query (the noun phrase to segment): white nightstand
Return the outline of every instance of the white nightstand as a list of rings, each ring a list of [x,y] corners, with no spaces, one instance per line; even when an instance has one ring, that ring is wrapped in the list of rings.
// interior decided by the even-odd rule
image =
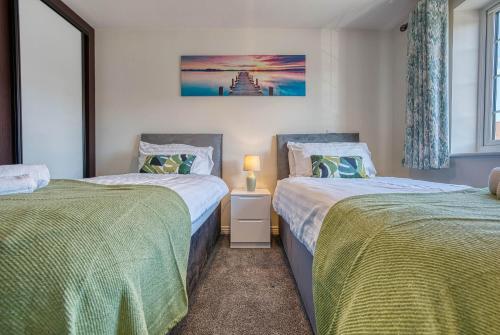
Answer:
[[[270,224],[271,202],[271,193],[266,189],[256,189],[255,192],[249,192],[243,189],[236,189],[231,192],[231,232],[230,236],[231,248],[271,248],[271,228]]]

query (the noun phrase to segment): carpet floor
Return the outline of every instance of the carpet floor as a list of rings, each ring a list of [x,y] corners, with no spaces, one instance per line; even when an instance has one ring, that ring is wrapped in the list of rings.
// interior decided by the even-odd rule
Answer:
[[[284,334],[311,335],[312,331],[304,310],[283,249],[279,240],[274,240],[272,249],[229,249],[229,238],[224,237],[219,240],[208,266],[190,300],[189,312],[187,316],[172,333],[176,335],[186,335],[267,334],[271,335]]]

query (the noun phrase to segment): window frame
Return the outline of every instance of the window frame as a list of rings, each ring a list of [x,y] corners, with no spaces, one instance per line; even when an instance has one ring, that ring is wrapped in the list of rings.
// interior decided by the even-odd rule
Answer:
[[[480,29],[481,33],[480,40],[481,43],[479,65],[480,63],[480,86],[478,89],[478,121],[478,152],[500,152],[500,140],[495,139],[494,134],[494,115],[493,108],[495,104],[495,79],[494,75],[497,66],[494,49],[496,45],[497,40],[490,38],[491,33],[497,36],[495,29],[500,29],[500,27],[495,27],[495,19],[496,13],[500,13],[500,1],[495,0],[481,11],[481,25]],[[496,99],[500,99],[499,95]]]

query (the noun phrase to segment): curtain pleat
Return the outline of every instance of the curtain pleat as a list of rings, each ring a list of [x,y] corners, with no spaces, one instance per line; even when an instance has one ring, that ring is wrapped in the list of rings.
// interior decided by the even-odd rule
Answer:
[[[448,0],[420,0],[410,15],[408,27],[408,66],[407,79],[408,85],[406,115],[405,153],[404,163],[406,167],[425,170],[430,169],[440,169],[449,167],[449,124],[448,39]]]

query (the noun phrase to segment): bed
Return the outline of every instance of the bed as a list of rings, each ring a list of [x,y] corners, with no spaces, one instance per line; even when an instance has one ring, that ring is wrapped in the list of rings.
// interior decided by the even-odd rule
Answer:
[[[93,182],[108,185],[130,184],[157,185],[170,188],[179,193],[188,205],[190,212],[192,225],[187,278],[187,285],[188,295],[191,295],[220,235],[221,209],[220,203],[222,195],[228,192],[227,186],[221,182],[222,175],[223,141],[223,134],[142,134],[140,138],[142,141],[154,144],[185,144],[200,147],[206,147],[210,146],[214,148],[213,155],[214,166],[211,173],[213,177],[207,176],[195,176],[191,175],[183,176],[156,175],[132,174],[106,176],[89,179]]]
[[[130,334],[167,333],[187,314],[188,295],[193,291],[220,234],[220,200],[227,192],[227,188],[220,178],[222,174],[222,135],[144,134],[141,139],[150,143],[160,144],[181,143],[196,146],[212,146],[214,165],[211,176],[166,176],[133,174],[102,177],[84,181],[70,180],[54,180],[46,187],[31,194],[8,196],[0,198],[0,254],[1,308],[0,327],[4,333],[85,333],[89,334],[124,333]]]
[[[323,134],[277,135],[278,155],[278,183],[272,203],[279,216],[281,239],[308,317],[315,334],[398,333],[498,333],[500,325],[498,321],[500,298],[500,263],[497,256],[500,251],[500,207],[498,201],[487,192],[459,185],[448,185],[400,178],[380,177],[365,179],[322,179],[306,177],[290,178],[287,142],[306,143],[359,142],[359,134]],[[397,221],[402,214],[406,215],[403,223]]]

